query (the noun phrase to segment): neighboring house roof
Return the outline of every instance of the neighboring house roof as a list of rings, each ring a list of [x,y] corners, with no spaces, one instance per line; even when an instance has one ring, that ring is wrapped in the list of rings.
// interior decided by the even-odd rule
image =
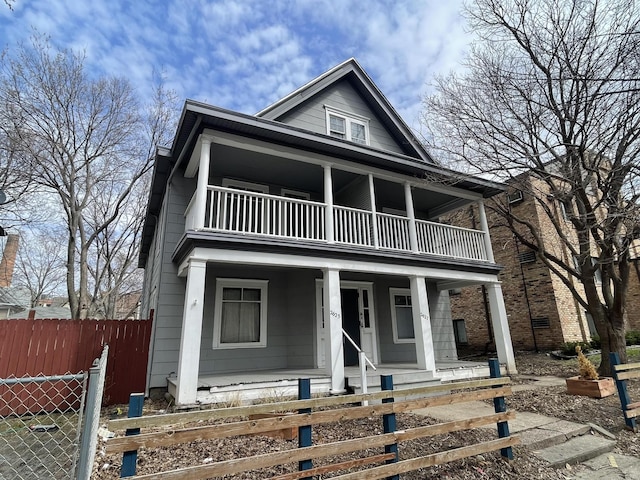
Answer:
[[[21,319],[28,318],[31,311],[35,311],[35,315],[34,318],[39,319],[44,319],[48,318],[55,319],[72,319],[71,312],[69,307],[52,307],[42,307],[28,308],[22,311],[10,314],[7,318],[14,319]]]
[[[23,308],[28,308],[30,301],[30,297],[23,292],[17,289],[10,287],[0,288],[0,306],[5,306]]]
[[[189,100],[185,102],[171,149],[158,148],[156,155],[147,211],[143,229],[139,267],[144,267],[154,234],[155,225],[172,172],[188,163],[199,134],[206,128],[221,130],[350,161],[418,178],[428,175],[435,179],[439,178],[446,182],[454,182],[457,187],[480,193],[486,198],[504,190],[502,185],[484,179],[469,177],[436,165],[393,108],[364,71],[354,59],[350,59],[327,72],[253,116]],[[283,123],[276,120],[303,101],[302,97],[308,99],[330,85],[344,79],[348,80],[369,105],[403,149],[404,153],[397,153],[351,142]]]

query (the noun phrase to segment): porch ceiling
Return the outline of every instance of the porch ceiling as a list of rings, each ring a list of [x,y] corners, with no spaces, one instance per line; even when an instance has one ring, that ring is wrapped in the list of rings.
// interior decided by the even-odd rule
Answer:
[[[211,168],[213,176],[233,178],[265,184],[280,185],[286,188],[312,193],[312,199],[322,199],[324,186],[322,166],[306,163],[251,150],[245,150],[222,144],[212,143]],[[387,207],[399,210],[405,210],[403,186],[401,183],[375,178],[375,186],[378,208]],[[436,207],[462,201],[459,197],[429,190],[426,180],[423,188],[413,188],[414,207],[417,211],[428,212]],[[340,169],[339,165],[334,165],[332,174],[333,192],[339,192],[348,187],[356,178],[365,176]]]

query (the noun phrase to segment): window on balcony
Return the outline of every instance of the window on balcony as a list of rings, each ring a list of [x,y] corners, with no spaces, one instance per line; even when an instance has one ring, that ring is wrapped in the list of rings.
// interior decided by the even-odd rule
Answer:
[[[369,145],[369,119],[331,107],[325,106],[326,112],[326,116],[327,134],[333,137],[342,139],[364,145]]]
[[[226,279],[218,278],[216,286],[214,316],[214,329],[213,348],[247,348],[266,347],[267,315],[267,290],[268,280]]]
[[[413,324],[412,306],[411,299],[411,294],[409,289],[403,289],[391,288],[390,291],[392,324],[394,343],[415,343],[415,336]]]

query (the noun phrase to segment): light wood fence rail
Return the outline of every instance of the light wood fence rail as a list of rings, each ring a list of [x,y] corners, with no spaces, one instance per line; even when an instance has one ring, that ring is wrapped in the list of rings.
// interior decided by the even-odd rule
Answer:
[[[259,469],[298,462],[300,470],[269,478],[281,480],[308,478],[328,473],[359,469],[332,478],[347,479],[399,478],[399,474],[488,452],[499,450],[504,458],[513,459],[512,446],[519,444],[519,438],[509,435],[508,420],[514,420],[515,413],[506,411],[505,397],[511,393],[510,378],[500,378],[498,360],[490,360],[490,369],[494,378],[451,383],[410,389],[394,390],[391,376],[381,376],[381,392],[310,399],[310,384],[308,378],[298,381],[301,400],[149,416],[136,416],[142,413],[142,396],[132,396],[129,415],[133,418],[111,420],[108,427],[120,435],[106,441],[106,453],[123,453],[122,477],[135,476],[136,451],[141,448],[165,447],[187,442],[263,434],[298,428],[298,448],[227,460],[134,477],[138,479],[203,479],[248,472]],[[401,430],[397,430],[395,415],[433,406],[441,406],[493,398],[495,414]],[[398,453],[399,443],[437,435],[468,430],[490,424],[497,424],[498,438],[453,449],[418,457],[400,460]],[[367,418],[381,417],[384,433],[329,443],[311,445],[311,429],[316,425]],[[312,461],[336,455],[359,452],[360,457],[325,465],[314,466]],[[230,418],[228,422],[194,427],[190,425],[198,422]],[[246,419],[250,417],[284,411],[297,413],[264,418]],[[155,431],[145,432],[140,430],[154,427]],[[380,453],[370,454],[372,449],[380,449]]]

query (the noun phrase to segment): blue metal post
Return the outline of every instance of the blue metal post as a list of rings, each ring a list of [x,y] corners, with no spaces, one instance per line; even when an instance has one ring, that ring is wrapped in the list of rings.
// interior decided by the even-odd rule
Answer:
[[[312,445],[312,428],[309,424],[308,426],[302,426],[298,427],[298,444],[300,448],[304,447],[308,447]],[[310,379],[301,379],[298,380],[298,399],[302,400],[311,399],[310,383]],[[299,471],[308,470],[312,468],[312,459],[299,461]],[[302,414],[311,413],[311,408],[299,409],[299,413]],[[304,477],[304,479],[310,479],[313,477]]]
[[[383,414],[383,429],[384,433],[391,433],[396,431],[396,418],[395,413]],[[381,375],[381,390],[386,391],[393,390],[393,379],[392,375]],[[385,453],[391,453],[395,454],[395,458],[386,461],[387,464],[398,462],[398,447],[397,443],[389,445],[385,445]],[[382,403],[394,403],[394,397],[382,399]],[[386,478],[389,480],[399,480],[399,476],[397,474]]]
[[[133,451],[128,451],[123,453],[123,458],[120,478],[130,477],[136,475],[137,450]],[[144,394],[142,393],[130,394],[130,399],[128,413],[128,418],[133,418],[142,416],[144,399]],[[127,429],[124,436],[128,436],[140,434],[140,428],[136,428],[132,429]]]
[[[617,376],[617,372],[615,372],[614,366],[620,365],[620,359],[617,352],[610,352],[610,359],[611,369],[615,379],[617,388],[626,425],[630,429],[635,432],[637,431],[636,419],[632,417],[627,419],[626,413],[627,407],[632,402],[627,390],[626,380],[618,380]]]
[[[501,378],[500,365],[498,359],[494,358],[489,359],[490,377],[493,378]],[[507,411],[505,399],[504,397],[497,397],[493,399],[494,405],[495,413],[503,413]],[[510,436],[509,428],[507,420],[502,422],[497,422],[497,429],[499,438],[504,438]],[[512,447],[508,447],[501,449],[502,457],[513,461],[513,454]]]

